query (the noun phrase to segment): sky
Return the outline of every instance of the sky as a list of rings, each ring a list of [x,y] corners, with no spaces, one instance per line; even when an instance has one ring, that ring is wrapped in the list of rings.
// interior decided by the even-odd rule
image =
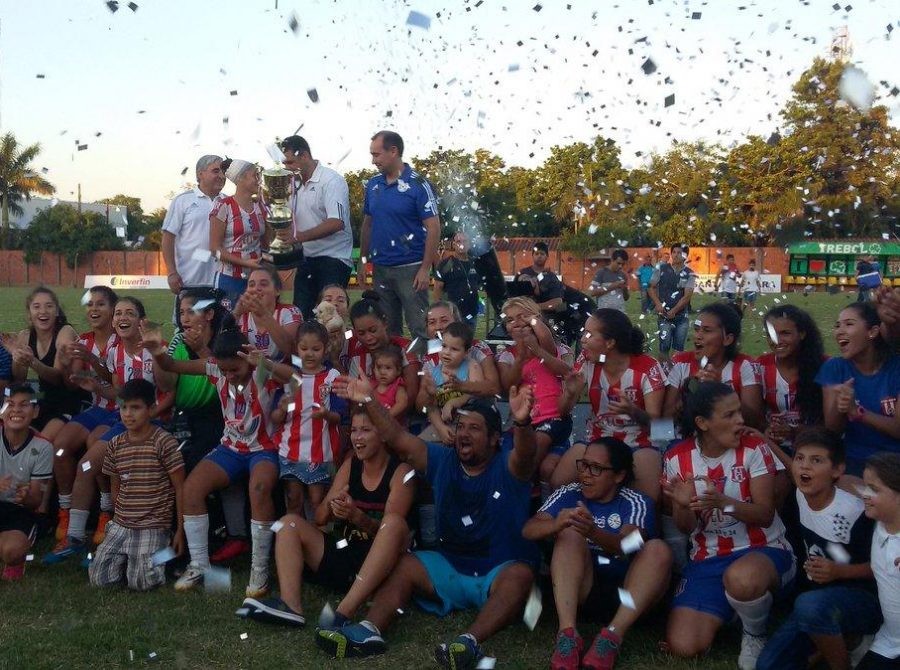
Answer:
[[[827,56],[835,30],[846,25],[853,48],[851,60],[867,73],[896,125],[900,112],[900,97],[888,93],[900,80],[894,67],[900,30],[900,4],[895,0],[646,0],[409,0],[134,0],[135,11],[122,1],[112,13],[104,0],[0,0],[0,133],[13,132],[22,144],[41,143],[42,151],[36,162],[62,199],[74,199],[78,183],[86,202],[121,193],[141,198],[145,212],[163,206],[192,179],[197,158],[210,152],[274,166],[264,147],[300,129],[318,159],[343,172],[369,167],[369,137],[379,129],[394,129],[404,137],[407,158],[441,148],[490,149],[511,165],[538,166],[552,146],[590,140],[599,134],[617,141],[626,167],[641,166],[652,152],[664,152],[674,140],[734,143],[751,133],[767,136],[780,125],[778,115],[799,75],[818,56]]]

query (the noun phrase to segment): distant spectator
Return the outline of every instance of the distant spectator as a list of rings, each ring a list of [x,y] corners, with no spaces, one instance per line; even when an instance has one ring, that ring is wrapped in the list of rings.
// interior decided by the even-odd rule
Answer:
[[[677,351],[684,351],[688,328],[688,316],[691,304],[691,297],[696,286],[697,276],[686,264],[687,247],[676,243],[670,250],[671,262],[661,263],[659,267],[653,274],[648,292],[658,315],[659,351],[666,360],[672,347]]]
[[[726,298],[729,302],[734,302],[737,291],[738,281],[741,276],[736,264],[733,254],[727,254],[725,265],[721,267],[716,277],[714,289],[717,294],[721,286],[722,297]]]
[[[858,291],[858,295],[857,302],[865,302],[869,300],[871,291],[880,287],[882,283],[879,264],[875,261],[872,255],[860,257],[856,267],[856,276]]]
[[[754,306],[760,292],[761,292],[760,275],[756,268],[756,261],[751,259],[748,264],[748,268],[741,276],[741,280],[740,287],[743,293],[743,302],[745,306],[752,307]]]
[[[547,267],[549,252],[548,245],[544,242],[536,242],[532,250],[532,265],[519,271],[516,280],[520,282],[527,282],[532,286],[530,296],[537,303],[543,315],[552,320],[556,314],[566,311],[563,299],[564,287],[557,275]]]
[[[638,269],[637,273],[640,286],[641,308],[642,313],[652,311],[654,302],[650,299],[649,292],[650,281],[654,272],[654,268],[649,256],[644,257],[642,265]]]
[[[623,269],[628,257],[624,250],[618,249],[613,252],[608,266],[599,268],[588,289],[591,296],[596,297],[598,308],[610,308],[625,312],[625,303],[629,297],[627,285],[627,277]]]
[[[474,330],[479,309],[478,292],[481,282],[474,260],[469,257],[471,242],[469,234],[462,230],[455,232],[450,245],[450,253],[438,263],[435,271],[434,300],[441,300],[445,297],[457,305],[466,324]]]

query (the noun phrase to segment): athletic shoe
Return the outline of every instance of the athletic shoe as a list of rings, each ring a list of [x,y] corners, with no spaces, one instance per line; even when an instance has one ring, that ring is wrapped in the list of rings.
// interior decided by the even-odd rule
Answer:
[[[45,565],[53,565],[61,563],[71,557],[87,553],[87,542],[70,537],[66,537],[56,545],[52,551],[43,557],[42,562]]]
[[[23,578],[25,569],[25,563],[23,562],[16,565],[12,565],[6,564],[0,576],[0,580],[10,582],[15,582],[20,580]]]
[[[868,651],[874,639],[874,635],[868,634],[870,635],[863,635],[858,645],[849,651],[849,655],[851,668],[855,668],[860,663],[862,659]]]
[[[62,542],[66,539],[69,523],[70,513],[70,509],[59,509],[58,513],[58,517],[55,535],[56,542]]]
[[[386,645],[384,639],[370,628],[360,623],[350,623],[337,630],[321,629],[317,631],[316,644],[334,658],[363,657],[381,654],[386,651]]]
[[[251,548],[251,544],[246,539],[240,538],[229,538],[219,549],[210,556],[210,562],[215,564],[228,562],[243,554],[250,552]]]
[[[185,592],[193,589],[199,586],[203,583],[204,574],[204,570],[195,564],[189,564],[185,571],[176,582],[174,587],[177,592]]]
[[[251,567],[249,583],[245,591],[247,598],[254,599],[262,598],[267,595],[269,591],[268,572],[268,568],[255,568]]]
[[[584,641],[574,628],[568,628],[559,632],[556,641],[556,645],[550,662],[551,670],[579,670],[582,651],[584,646]]]
[[[95,547],[100,545],[104,541],[106,533],[106,527],[111,518],[111,514],[107,512],[100,512],[96,528],[92,540]]]
[[[248,609],[247,616],[252,619],[261,622],[301,627],[305,626],[305,617],[291,608],[280,598],[275,597],[263,599],[259,599],[248,597],[243,602],[242,607]]]
[[[582,668],[586,670],[612,670],[619,653],[619,649],[622,641],[619,636],[607,628],[603,628],[593,641],[590,648],[582,661]]]
[[[474,642],[471,637],[461,635],[449,644],[442,644],[435,648],[434,655],[435,661],[443,668],[447,670],[474,670],[479,662],[483,657],[481,650]]]
[[[744,632],[742,638],[741,649],[738,661],[739,670],[755,670],[758,658],[767,643],[767,636],[757,636]]]

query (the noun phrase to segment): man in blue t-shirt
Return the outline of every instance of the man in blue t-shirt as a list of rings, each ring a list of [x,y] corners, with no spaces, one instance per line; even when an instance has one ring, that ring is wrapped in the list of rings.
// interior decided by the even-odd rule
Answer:
[[[641,305],[641,312],[651,312],[654,306],[649,294],[650,281],[655,270],[650,261],[650,257],[648,256],[643,258],[643,261],[637,272],[640,287]]]
[[[454,447],[425,442],[404,430],[379,403],[367,379],[351,380],[345,377],[334,382],[336,392],[352,401],[364,404],[373,424],[395,454],[412,465],[432,485],[435,500],[438,547],[435,551],[417,551],[405,554],[376,593],[366,621],[318,630],[317,643],[336,657],[367,656],[385,652],[386,646],[381,634],[413,597],[421,607],[442,617],[454,610],[479,609],[479,614],[465,633],[435,649],[435,659],[443,668],[475,668],[482,656],[479,644],[518,618],[532,588],[538,556],[537,546],[523,538],[522,529],[529,516],[531,480],[536,468],[536,445],[530,414],[534,399],[531,386],[511,387],[509,405],[514,428],[512,449],[500,449],[501,417],[493,404],[484,400],[471,400],[457,412]]]
[[[5,393],[6,388],[8,387],[12,380],[12,358],[9,352],[0,344],[0,393]]]
[[[364,215],[360,235],[360,263],[358,269],[359,287],[365,288],[367,260],[373,263],[373,285],[383,299],[388,319],[388,330],[393,335],[402,335],[404,317],[411,333],[422,342],[426,342],[425,315],[429,302],[428,291],[432,269],[438,258],[437,252],[440,233],[437,199],[430,183],[402,160],[404,143],[399,134],[390,131],[380,131],[372,137],[370,148],[373,163],[380,172],[365,184]]]

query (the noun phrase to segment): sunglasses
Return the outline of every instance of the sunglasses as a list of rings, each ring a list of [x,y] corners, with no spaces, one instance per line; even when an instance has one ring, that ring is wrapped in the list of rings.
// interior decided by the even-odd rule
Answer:
[[[600,476],[606,471],[614,472],[616,469],[610,466],[605,466],[582,459],[578,459],[575,463],[576,469],[579,474],[583,474],[585,471],[589,471],[592,476]]]

